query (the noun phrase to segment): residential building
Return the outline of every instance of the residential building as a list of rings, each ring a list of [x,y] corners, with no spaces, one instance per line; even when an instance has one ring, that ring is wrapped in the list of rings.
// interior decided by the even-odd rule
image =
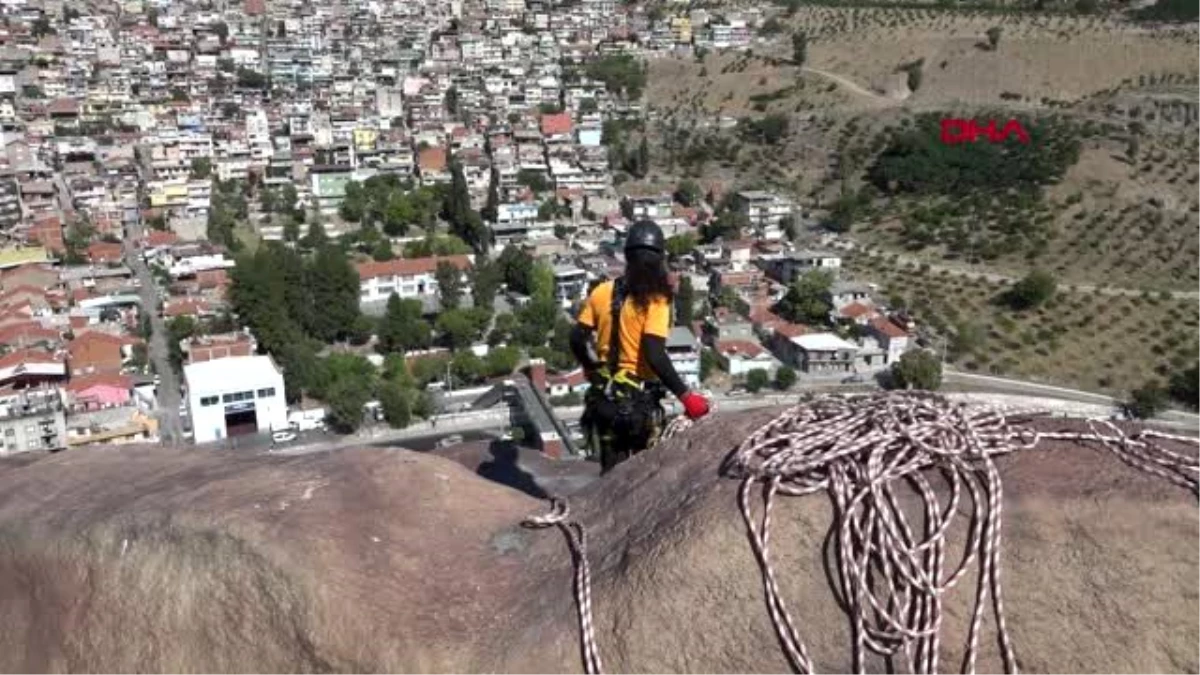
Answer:
[[[56,387],[47,387],[0,394],[0,455],[5,455],[37,450],[56,451],[66,448],[66,419],[62,390]]]
[[[687,386],[695,388],[700,387],[700,343],[690,327],[684,326],[676,326],[671,329],[666,341],[666,351],[676,371]]]
[[[587,295],[589,277],[586,271],[573,265],[555,265],[553,269],[555,288],[555,297],[562,307],[567,308],[582,300]]]
[[[735,194],[734,199],[734,206],[737,212],[745,216],[753,227],[760,228],[772,225],[778,226],[783,219],[794,217],[794,206],[792,202],[773,193],[760,191],[743,191]]]
[[[859,347],[831,333],[810,333],[792,337],[782,344],[789,345],[780,357],[799,372],[814,376],[829,376],[844,375],[853,372]]]
[[[459,255],[457,256],[433,257],[361,263],[357,267],[360,279],[360,306],[376,305],[376,310],[381,309],[392,293],[396,293],[401,299],[436,299],[438,288],[435,273],[440,262],[447,262],[459,269],[464,277],[473,263],[473,255]]]
[[[908,332],[886,317],[877,317],[867,323],[867,332],[876,338],[886,353],[886,364],[892,364],[899,360],[904,353],[911,347],[913,342]]]
[[[734,377],[743,377],[752,370],[761,369],[773,375],[780,365],[779,361],[773,357],[771,353],[755,340],[747,339],[731,339],[716,341],[714,350],[722,369]]]

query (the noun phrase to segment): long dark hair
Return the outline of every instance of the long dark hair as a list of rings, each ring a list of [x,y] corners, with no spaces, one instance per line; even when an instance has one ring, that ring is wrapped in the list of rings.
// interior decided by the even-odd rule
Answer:
[[[633,249],[626,252],[625,285],[627,296],[632,298],[639,310],[645,311],[654,297],[660,297],[670,302],[673,296],[665,256],[655,251],[647,249]]]

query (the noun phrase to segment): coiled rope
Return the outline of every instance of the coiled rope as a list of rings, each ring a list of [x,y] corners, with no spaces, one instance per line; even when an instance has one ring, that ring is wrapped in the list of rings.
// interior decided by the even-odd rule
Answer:
[[[742,442],[726,462],[725,472],[742,480],[737,499],[760,570],[770,618],[788,659],[798,673],[814,673],[812,660],[781,595],[770,555],[771,512],[776,495],[799,496],[826,490],[833,501],[837,565],[835,592],[851,617],[854,671],[862,673],[868,652],[903,659],[912,673],[937,673],[943,597],[976,565],[978,578],[962,670],[974,674],[983,622],[989,598],[1006,672],[1018,673],[1017,660],[1005,620],[1000,568],[1002,483],[993,458],[1053,440],[1098,444],[1128,464],[1200,494],[1200,459],[1161,447],[1159,439],[1199,445],[1197,439],[1144,430],[1129,435],[1107,420],[1088,420],[1089,432],[1037,432],[1024,424],[1041,414],[1013,415],[997,409],[952,402],[928,393],[890,393],[823,397],[800,403],[762,426]],[[531,526],[557,525],[566,532],[576,565],[575,590],[587,673],[602,673],[591,616],[590,573],[587,565],[585,529],[569,519],[565,500],[554,497],[551,514],[525,521]],[[947,533],[966,497],[971,501],[966,549],[957,563],[947,569]],[[923,525],[918,533],[899,504],[897,487],[912,487],[923,502]],[[950,485],[949,503],[943,506],[929,479],[938,474]],[[763,485],[762,518],[755,519],[750,497],[755,484]],[[664,440],[693,426],[693,422],[677,417],[663,433]]]

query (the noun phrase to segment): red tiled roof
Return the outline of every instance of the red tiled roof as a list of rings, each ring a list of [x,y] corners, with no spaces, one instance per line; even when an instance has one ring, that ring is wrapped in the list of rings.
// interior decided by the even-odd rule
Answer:
[[[774,326],[775,332],[788,339],[808,334],[812,331],[806,326],[785,321],[782,321]]]
[[[61,342],[61,334],[56,331],[43,327],[40,323],[33,321],[27,321],[0,328],[0,344],[8,345],[25,344],[45,340],[51,342]]]
[[[446,149],[439,147],[428,147],[419,151],[417,164],[421,171],[439,172],[447,170],[448,160]]]
[[[75,394],[95,386],[107,386],[122,389],[132,389],[132,379],[126,375],[115,373],[93,373],[90,374],[72,377],[67,386],[68,391]]]
[[[79,101],[69,98],[61,98],[54,101],[47,106],[47,113],[52,114],[79,114],[80,110],[80,105]]]
[[[726,355],[741,354],[751,358],[755,358],[765,352],[762,346],[754,342],[746,340],[722,340],[717,343],[717,348],[719,352]]]
[[[90,261],[102,263],[119,261],[122,257],[123,250],[121,245],[117,243],[107,242],[96,242],[89,245],[87,249],[87,256]]]
[[[179,238],[175,233],[167,231],[155,230],[151,230],[143,239],[145,245],[149,247],[158,247],[169,246],[176,243]]]
[[[870,325],[881,333],[890,338],[896,338],[907,337],[908,333],[885,317],[879,317],[870,321]]]
[[[556,114],[544,114],[541,118],[541,132],[545,135],[555,135],[570,134],[572,127],[572,120],[569,113],[564,112]]]
[[[357,268],[361,280],[383,277],[402,276],[414,276],[422,274],[432,274],[436,269],[439,263],[443,261],[449,262],[461,270],[467,270],[471,265],[469,257],[465,255],[455,256],[438,256],[408,259],[396,259],[392,261],[360,263]]]
[[[844,317],[853,319],[861,317],[875,312],[874,308],[868,305],[858,302],[853,302],[841,309],[839,313]]]
[[[184,299],[178,301],[165,303],[164,312],[164,316],[171,317],[197,315],[210,309],[209,303],[202,300]]]
[[[14,366],[25,363],[62,364],[62,359],[47,351],[42,349],[20,349],[9,353],[0,357],[0,369]]]

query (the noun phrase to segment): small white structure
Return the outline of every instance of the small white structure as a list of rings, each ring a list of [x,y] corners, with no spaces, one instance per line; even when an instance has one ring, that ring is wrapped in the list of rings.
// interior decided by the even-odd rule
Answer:
[[[269,432],[288,428],[288,413],[285,396],[283,375],[270,356],[255,355],[225,358],[184,365],[184,379],[187,392],[187,401],[196,443],[212,442],[235,436]]]

